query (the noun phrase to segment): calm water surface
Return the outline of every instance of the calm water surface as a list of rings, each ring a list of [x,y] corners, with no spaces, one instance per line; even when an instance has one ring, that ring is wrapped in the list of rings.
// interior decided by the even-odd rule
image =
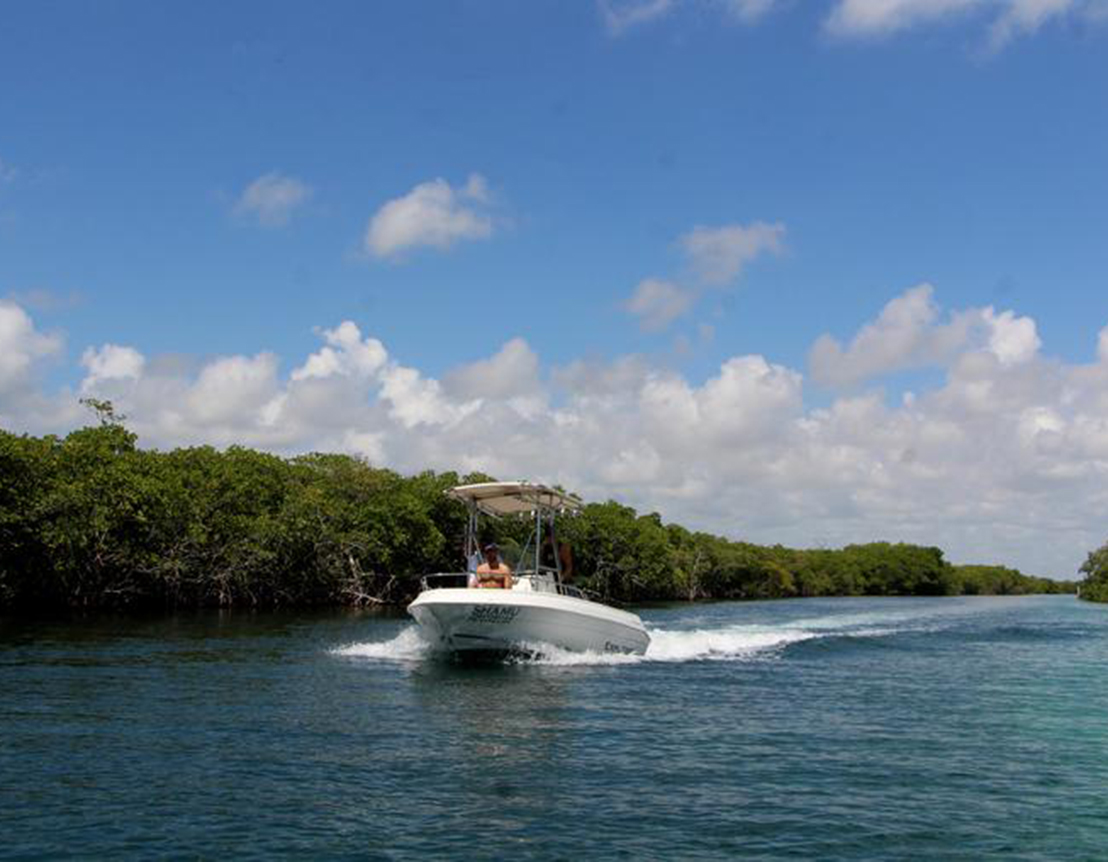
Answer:
[[[59,623],[0,620],[0,858],[107,857],[204,858],[239,857],[533,859],[685,859],[737,857],[1098,859],[1108,857],[1108,609],[1057,596],[1032,598],[821,600],[669,607],[642,612],[655,639],[645,659],[553,655],[542,661],[478,668],[453,667],[428,654],[405,619],[369,615],[209,614],[152,620],[104,619]]]

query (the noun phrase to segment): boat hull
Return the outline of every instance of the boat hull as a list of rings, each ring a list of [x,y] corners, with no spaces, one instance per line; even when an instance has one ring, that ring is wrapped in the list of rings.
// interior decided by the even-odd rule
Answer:
[[[547,644],[573,652],[644,654],[650,640],[639,618],[634,614],[584,599],[554,593],[460,588],[440,588],[423,591],[407,608],[431,642],[441,649],[458,654],[478,653],[535,652]]]

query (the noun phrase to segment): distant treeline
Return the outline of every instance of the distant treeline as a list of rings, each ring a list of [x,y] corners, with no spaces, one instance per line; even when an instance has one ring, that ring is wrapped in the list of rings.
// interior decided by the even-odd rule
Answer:
[[[466,511],[442,493],[450,486],[491,477],[427,472],[407,478],[344,455],[314,454],[288,459],[236,446],[222,452],[205,446],[164,452],[136,448],[136,437],[118,422],[106,404],[101,426],[78,429],[64,438],[22,436],[0,431],[0,608],[149,608],[392,604],[414,596],[422,573],[460,570]],[[639,515],[629,507],[610,502],[587,505],[578,516],[564,519],[562,536],[573,549],[577,583],[607,599],[621,601],[847,595],[946,595],[995,593],[1072,592],[1075,585],[1030,577],[1000,566],[951,566],[938,548],[882,543],[849,546],[841,550],[797,550],[738,542],[664,523],[658,514]],[[510,548],[524,542],[528,524],[506,519],[491,523],[483,540],[493,539]]]

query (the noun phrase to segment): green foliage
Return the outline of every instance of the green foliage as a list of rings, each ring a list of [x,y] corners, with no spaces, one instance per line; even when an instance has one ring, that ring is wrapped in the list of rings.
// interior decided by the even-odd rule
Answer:
[[[1087,558],[1080,568],[1080,572],[1085,575],[1085,579],[1081,582],[1079,594],[1081,598],[1096,602],[1108,602],[1108,542],[1096,550],[1089,553]]]
[[[999,566],[976,565],[954,566],[954,575],[958,579],[963,595],[1020,595],[1044,593],[1074,593],[1076,586],[1073,582],[1051,580],[1023,575],[1017,570]]]
[[[631,600],[678,597],[678,582],[675,576],[675,556],[667,531],[658,515],[637,516],[632,508],[610,501],[603,504],[591,504],[585,507],[581,515],[571,521],[571,528],[563,533],[574,549],[576,570],[582,574],[591,588],[605,595]]]
[[[221,451],[204,446],[161,452],[140,449],[109,402],[88,402],[100,423],[60,438],[17,436],[0,430],[0,607],[113,607],[290,606],[403,602],[416,593],[420,574],[460,569],[466,512],[443,492],[456,484],[490,480],[486,475],[424,472],[408,478],[345,455],[313,454],[287,459],[239,447]],[[577,583],[613,601],[782,598],[795,596],[1005,594],[1072,590],[1072,585],[1037,579],[999,566],[950,566],[938,548],[884,543],[812,550],[760,546],[691,531],[611,501],[591,504],[561,524],[561,537],[573,547]],[[524,519],[500,519],[489,524],[483,538],[510,548],[523,546],[531,525]],[[1108,596],[1108,545],[1086,562],[1085,597]]]

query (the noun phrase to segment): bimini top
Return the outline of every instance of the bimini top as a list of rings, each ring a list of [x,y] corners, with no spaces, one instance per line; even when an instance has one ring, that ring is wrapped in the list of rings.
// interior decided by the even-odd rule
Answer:
[[[560,509],[577,510],[581,508],[581,500],[574,495],[543,485],[524,482],[488,482],[454,487],[446,491],[447,495],[476,506],[485,513],[497,516],[531,512],[537,509]]]

